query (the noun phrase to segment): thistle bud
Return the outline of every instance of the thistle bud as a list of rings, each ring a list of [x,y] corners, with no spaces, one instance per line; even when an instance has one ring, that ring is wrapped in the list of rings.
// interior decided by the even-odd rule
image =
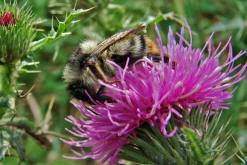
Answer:
[[[4,11],[3,15],[1,12],[0,21],[0,25],[2,26],[15,25],[15,22],[14,15],[10,12],[5,13]]]
[[[18,7],[17,3],[12,3],[14,4],[5,4],[3,8],[0,7],[1,12],[0,17],[0,37],[1,35],[0,42],[1,47],[0,50],[0,63],[5,64],[12,64],[14,65],[21,62],[19,61],[24,58],[25,58],[30,50],[29,46],[32,40],[34,39],[35,33],[33,29],[33,24],[34,20],[30,9],[29,9],[24,6],[20,8]]]

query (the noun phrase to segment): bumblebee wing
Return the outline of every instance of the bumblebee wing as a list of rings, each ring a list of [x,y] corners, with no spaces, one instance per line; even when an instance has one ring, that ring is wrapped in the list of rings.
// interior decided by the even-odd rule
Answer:
[[[124,39],[129,38],[130,38],[136,33],[144,30],[145,26],[141,25],[143,26],[139,26],[135,28],[134,28],[119,32],[115,34],[109,38],[100,43],[94,50],[92,54],[93,55],[99,56],[97,55],[99,55],[107,49],[107,48],[115,43],[120,40],[126,38]]]

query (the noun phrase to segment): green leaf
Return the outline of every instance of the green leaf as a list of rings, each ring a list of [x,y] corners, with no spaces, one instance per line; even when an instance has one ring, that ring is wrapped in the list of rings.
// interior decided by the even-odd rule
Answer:
[[[36,62],[30,61],[32,62],[26,61],[21,61],[21,63],[19,65],[17,70],[19,70],[25,67],[30,66],[34,66],[39,64],[41,62]]]
[[[59,38],[57,37],[61,36],[61,34],[65,31],[66,27],[66,26],[65,22],[60,22],[59,20],[59,24],[57,32],[55,34],[54,38]]]
[[[10,147],[6,144],[2,144],[2,146],[0,148],[0,161],[3,160],[9,148]]]
[[[61,37],[64,37],[71,34],[71,32],[65,32],[66,29],[67,31],[68,26],[77,22],[79,21],[73,21],[77,16],[83,13],[85,13],[93,9],[94,8],[90,8],[88,9],[82,9],[72,10],[72,12],[66,17],[64,21],[58,21],[58,27],[57,31],[54,30],[53,25],[51,31],[49,35],[37,41],[34,41],[30,43],[30,47],[32,51],[34,51],[40,48],[57,39]]]
[[[1,144],[0,151],[0,160],[3,160],[8,151],[10,147],[10,143],[9,142],[10,138],[9,134],[5,131],[6,130],[1,128],[0,131],[0,146]]]
[[[23,69],[21,69],[17,72],[20,74],[25,74],[36,73],[40,73],[40,71],[38,70],[30,70],[22,68]]]
[[[23,140],[24,136],[20,131],[16,130],[12,130],[8,129],[8,133],[9,133],[11,137],[10,142],[11,146],[15,149],[18,155],[20,160],[23,161],[25,161],[25,151],[24,138]]]
[[[153,17],[155,16],[150,16],[150,15],[143,17],[145,18],[141,21],[142,23],[142,24],[146,25],[144,26],[155,24],[153,23],[157,23],[164,19],[162,14],[157,15],[159,16]]]
[[[11,94],[7,94],[1,91],[0,92],[0,119],[7,119],[9,117],[11,118],[14,114],[14,99],[15,99]]]

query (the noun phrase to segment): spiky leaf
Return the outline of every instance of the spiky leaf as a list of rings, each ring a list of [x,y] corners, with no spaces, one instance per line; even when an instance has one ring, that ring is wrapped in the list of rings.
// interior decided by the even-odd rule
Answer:
[[[77,16],[81,14],[89,11],[94,8],[91,8],[87,9],[76,9],[78,10],[73,9],[71,13],[66,17],[64,21],[58,21],[58,28],[56,32],[52,26],[52,28],[50,34],[41,39],[37,41],[32,41],[34,42],[30,43],[31,50],[34,51],[40,48],[57,39],[61,37],[62,37],[72,34],[69,32],[65,32],[69,25],[73,24],[79,21],[73,21]]]

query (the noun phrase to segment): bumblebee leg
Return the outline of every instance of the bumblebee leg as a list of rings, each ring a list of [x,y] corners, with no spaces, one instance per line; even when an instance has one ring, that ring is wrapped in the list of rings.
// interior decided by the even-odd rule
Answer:
[[[95,66],[95,67],[101,77],[104,82],[108,83],[109,82],[106,76],[102,70],[98,61],[97,63],[96,61]]]
[[[118,82],[120,82],[120,80],[114,81],[112,81],[108,80],[108,79],[101,68],[98,61],[97,63],[96,61],[95,66],[95,67],[101,77],[104,82],[110,84],[114,84]]]

